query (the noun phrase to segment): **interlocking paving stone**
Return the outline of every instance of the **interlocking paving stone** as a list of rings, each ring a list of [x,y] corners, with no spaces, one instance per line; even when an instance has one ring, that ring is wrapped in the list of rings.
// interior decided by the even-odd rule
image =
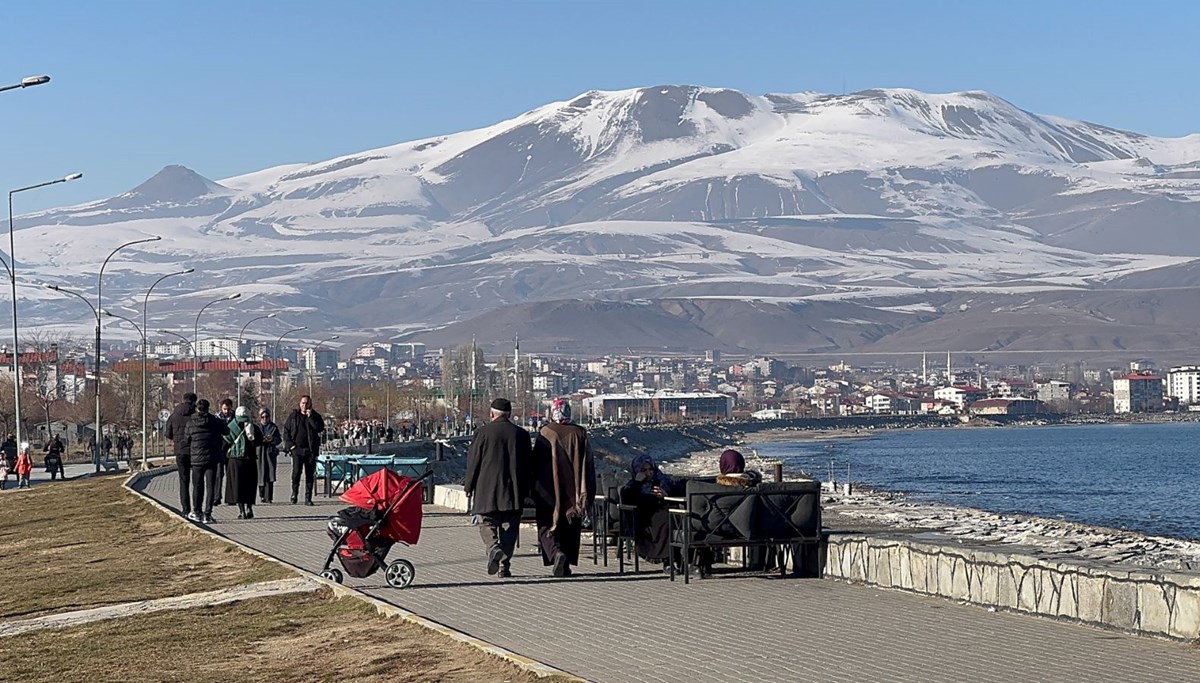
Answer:
[[[374,596],[478,638],[590,680],[602,682],[650,681],[700,683],[720,681],[903,681],[1006,683],[1033,681],[1081,681],[1164,682],[1200,681],[1200,651],[1189,646],[1022,615],[989,611],[944,600],[817,579],[781,579],[773,576],[734,574],[684,585],[646,568],[639,575],[618,575],[613,557],[607,569],[584,557],[573,578],[554,579],[537,556],[533,529],[523,528],[511,580],[487,576],[482,542],[465,515],[427,505],[420,544],[394,548],[388,559],[406,558],[416,566],[415,583],[405,591],[388,588],[381,575],[346,582]],[[323,525],[344,504],[318,495],[316,508],[281,504],[255,506],[256,520],[237,521],[235,508],[221,507],[213,531],[309,571],[318,572],[331,546]],[[173,510],[177,504],[176,476],[153,476],[142,485],[146,493]],[[275,499],[287,500],[289,468],[281,464]]]

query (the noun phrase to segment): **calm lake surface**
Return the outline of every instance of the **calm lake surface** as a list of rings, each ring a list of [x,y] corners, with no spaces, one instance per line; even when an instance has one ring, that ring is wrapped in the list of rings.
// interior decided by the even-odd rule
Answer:
[[[876,488],[906,492],[910,498],[1005,513],[1017,512],[1157,535],[1200,540],[1200,423],[1163,423],[1159,424],[937,429],[885,431],[871,437],[830,441],[751,443],[763,458],[784,460],[786,471],[804,470],[827,480],[831,460],[837,481],[845,481],[849,465],[850,480]]]

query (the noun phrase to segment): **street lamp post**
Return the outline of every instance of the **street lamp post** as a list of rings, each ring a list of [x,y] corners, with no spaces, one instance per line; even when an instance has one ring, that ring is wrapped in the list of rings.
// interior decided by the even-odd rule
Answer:
[[[198,348],[198,342],[199,320],[204,310],[213,305],[220,302],[234,300],[241,297],[241,292],[231,295],[219,298],[208,303],[200,309],[195,319],[194,330],[194,342],[192,346],[194,363],[193,372],[193,393],[197,393],[199,361]]]
[[[22,443],[21,424],[22,426],[19,356],[18,323],[17,300],[15,274],[15,250],[13,200],[13,195],[22,192],[82,178],[82,173],[73,173],[65,177],[12,190],[8,194],[9,231],[10,241],[9,259],[12,263],[3,262],[10,278],[12,301],[13,353],[13,360],[15,423],[15,437],[18,444]],[[31,77],[32,79],[41,78],[46,80],[28,84],[35,85],[48,81],[50,77]],[[10,89],[14,87],[29,87],[25,85],[16,85],[0,89]],[[23,82],[30,80],[25,78]]]
[[[96,368],[95,387],[95,420],[96,442],[93,459],[96,467],[96,473],[100,470],[99,454],[102,438],[101,394],[101,378],[100,373],[101,351],[101,320],[99,311],[102,310],[102,284],[104,271],[108,263],[117,253],[126,248],[134,245],[160,241],[161,236],[152,236],[152,237],[129,241],[115,248],[104,260],[99,272],[97,284],[97,300],[94,309],[96,316],[95,339]]]
[[[148,390],[147,367],[148,351],[145,332],[148,328],[147,317],[148,300],[155,287],[165,279],[170,277],[191,274],[195,270],[190,268],[186,270],[170,273],[159,277],[148,290],[144,298],[142,316],[143,320],[141,329],[143,330],[142,363],[142,375],[143,387],[142,396],[143,400],[142,409],[142,464],[144,470],[147,466],[148,454],[147,432]]]
[[[278,362],[280,345],[284,337],[294,332],[306,330],[307,326],[301,326],[286,331],[278,337],[275,347],[272,369],[272,415],[277,415],[278,372],[278,368],[275,364]]]
[[[138,333],[142,343],[143,353],[147,342],[145,333],[143,327],[139,327],[134,321],[126,317],[111,312],[107,310],[102,310],[101,314],[105,316],[118,319],[129,323]],[[144,431],[146,426],[145,421],[145,410],[146,402],[145,398],[146,384],[144,380],[144,375],[146,368],[143,356],[143,363],[142,367],[143,373],[142,391],[143,419],[143,429]],[[143,460],[142,464],[143,470],[147,466],[145,450],[145,440],[143,431]]]
[[[19,83],[4,86],[0,86],[0,92],[16,89],[22,89],[38,85],[44,84],[50,81],[50,77],[46,75],[40,75],[23,78]]]
[[[240,330],[238,338],[238,354],[240,355],[242,350],[242,346],[244,343],[243,339],[247,328],[254,322],[265,319],[275,318],[277,314],[275,313],[268,314],[256,317],[247,322]]]
[[[80,299],[91,309],[96,320],[96,326],[98,331],[100,326],[100,316],[98,311],[86,297],[79,293],[56,285],[46,284],[45,287],[57,292],[70,295]],[[97,473],[100,468],[99,458],[100,436],[99,428],[100,424],[99,413],[99,408],[97,407],[96,434],[94,438],[96,442],[92,449],[93,460]],[[95,382],[99,384],[100,364],[99,348],[97,346],[97,351],[94,362],[95,372]],[[100,391],[97,388],[97,397]],[[99,334],[97,331],[97,339]],[[97,398],[97,405],[99,405]]]
[[[340,338],[340,335],[332,335],[332,336],[318,342],[314,348],[314,370],[317,362],[316,355],[320,348],[327,342],[336,340]],[[312,380],[312,373],[310,369],[306,374],[308,374],[308,388],[310,397],[313,391]]]

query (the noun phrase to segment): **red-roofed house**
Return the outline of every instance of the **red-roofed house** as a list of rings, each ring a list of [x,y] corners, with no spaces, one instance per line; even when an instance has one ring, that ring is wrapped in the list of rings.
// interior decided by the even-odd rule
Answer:
[[[1113,379],[1113,395],[1114,413],[1157,412],[1163,410],[1163,384],[1162,379],[1152,374],[1140,373],[1131,373]]]

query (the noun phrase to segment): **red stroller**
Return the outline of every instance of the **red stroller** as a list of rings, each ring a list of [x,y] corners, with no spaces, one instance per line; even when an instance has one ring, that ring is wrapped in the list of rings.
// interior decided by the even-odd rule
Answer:
[[[352,505],[342,510],[328,522],[327,533],[336,542],[319,573],[322,577],[341,584],[343,578],[342,571],[330,566],[336,556],[348,576],[364,579],[383,567],[385,581],[395,589],[409,586],[416,573],[411,562],[400,558],[387,564],[386,556],[393,544],[415,545],[419,539],[422,516],[422,481],[433,474],[429,472],[417,479],[401,476],[388,469],[382,469],[359,480],[341,495],[339,499]]]

